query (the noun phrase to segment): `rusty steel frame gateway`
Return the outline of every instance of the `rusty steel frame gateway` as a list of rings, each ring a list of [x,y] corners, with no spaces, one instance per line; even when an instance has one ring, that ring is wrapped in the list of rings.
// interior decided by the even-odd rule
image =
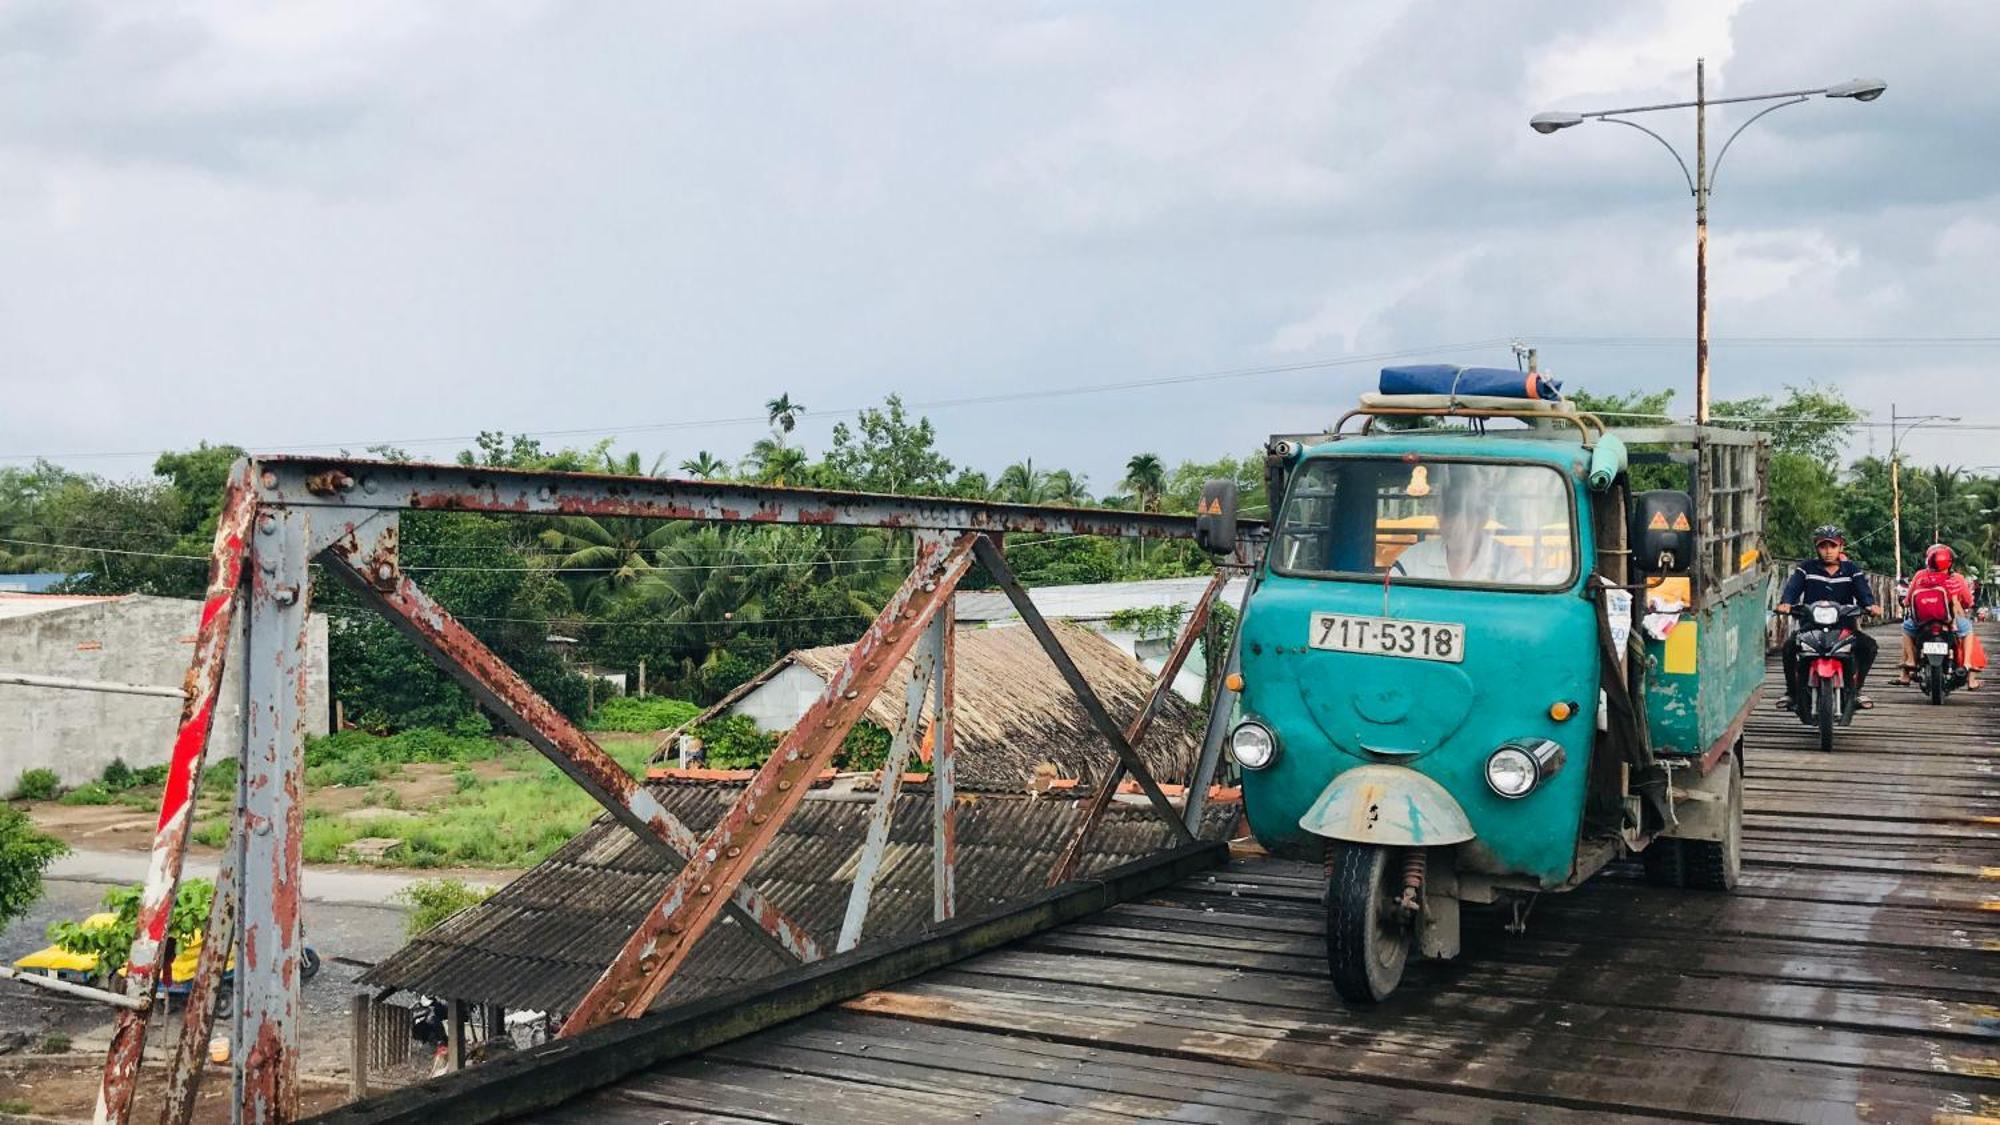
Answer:
[[[802,967],[828,952],[749,883],[747,875],[869,704],[914,650],[903,721],[894,733],[835,953],[860,944],[901,776],[926,711],[933,725],[933,914],[936,924],[978,923],[955,916],[954,866],[952,597],[975,561],[997,581],[1117,757],[1113,771],[1086,805],[1048,881],[1053,888],[1074,878],[1091,834],[1127,776],[1173,833],[1164,857],[1214,856],[1192,836],[1219,759],[1221,727],[1212,714],[1182,808],[1176,810],[1136,750],[1200,633],[1230,570],[1247,570],[1261,541],[1252,525],[1200,597],[1141,711],[1121,728],[1084,679],[1007,565],[999,540],[1010,532],[1191,539],[1193,517],[648,478],[277,456],[238,463],[228,483],[123,996],[104,996],[119,1006],[96,1111],[98,1121],[129,1121],[148,1022],[236,611],[246,609],[245,734],[235,815],[160,1120],[173,1124],[191,1117],[227,953],[236,953],[234,1100],[237,1121],[288,1121],[297,1115],[303,749],[306,727],[305,636],[313,561],[391,622],[428,657],[678,870],[675,880],[564,1023],[563,1037],[643,1014],[722,913]],[[398,560],[399,513],[404,510],[619,517],[884,528],[914,532],[916,563],[818,698],[707,837],[701,839],[409,578]],[[1222,686],[1215,713],[1226,713],[1232,695]]]

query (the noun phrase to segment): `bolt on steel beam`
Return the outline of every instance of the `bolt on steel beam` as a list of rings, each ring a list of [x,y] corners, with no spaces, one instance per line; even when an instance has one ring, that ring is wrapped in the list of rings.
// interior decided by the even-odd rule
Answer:
[[[310,457],[270,457],[257,460],[264,504],[485,512],[497,514],[607,516],[737,522],[879,527],[912,530],[1082,534],[1159,539],[1190,539],[1195,517],[1108,509],[1024,505],[721,482]]]
[[[161,1125],[185,1125],[192,1120],[215,1018],[220,982],[236,940],[241,887],[239,878],[242,819],[233,816],[231,831],[221,857],[210,913],[191,988],[184,1004],[179,1041],[169,1074],[166,1099],[160,1118]]]
[[[297,1117],[297,1073],[301,1027],[299,957],[303,944],[301,873],[304,749],[308,718],[307,624],[310,597],[307,546],[309,513],[299,508],[262,513],[251,557],[245,661],[245,693],[239,872],[242,892],[235,984],[238,1001],[234,1033],[237,1118],[251,1123],[286,1122]]]
[[[379,612],[436,664],[602,805],[613,816],[677,868],[699,848],[700,840],[657,797],[535,691],[526,681],[396,567],[393,558],[343,540],[321,554],[327,570]],[[786,956],[806,963],[820,958],[824,952],[810,931],[781,912],[758,889],[744,884],[729,901],[729,909],[746,927],[747,932]]]
[[[1208,622],[1214,601],[1230,577],[1228,571],[1218,568],[1193,607],[1175,645],[1157,676],[1150,695],[1124,731],[1126,741],[1134,747],[1141,745],[1175,680]],[[1048,886],[1056,886],[1073,878],[1080,865],[1090,836],[1110,806],[1126,773],[1125,764],[1121,759],[1088,803],[1049,877]],[[1194,825],[1186,825],[1186,831],[1194,831]]]
[[[127,996],[150,1002],[160,967],[166,932],[177,891],[216,702],[226,662],[227,648],[256,507],[251,468],[246,461],[233,466],[217,519],[207,587],[200,612],[193,655],[183,689],[184,699],[170,758],[133,945],[127,961]],[[128,1122],[144,1044],[148,1013],[145,1006],[121,1013],[114,1025],[95,1112],[96,1122]]]
[[[871,809],[842,926],[836,944],[836,952],[845,952],[857,946],[862,938],[873,891],[888,844],[904,773],[922,722],[926,697],[938,657],[937,627],[947,624],[944,614],[936,616],[917,652],[905,694],[905,711],[895,731],[882,768],[880,785]]]
[[[1071,659],[999,551],[982,538],[975,545],[978,560],[999,585],[1054,664],[1094,726],[1104,736],[1151,803],[1156,813],[1176,830],[1176,843],[1190,843],[1194,838],[1140,756],[1103,707],[1094,690]]]
[[[956,832],[955,761],[955,593],[947,597],[931,627],[936,631],[939,655],[936,680],[931,789],[933,816],[932,862],[933,866],[934,921],[943,922],[955,917]]]
[[[813,779],[836,755],[846,735],[919,638],[969,567],[977,534],[967,534],[946,550],[933,543],[920,543],[916,566],[848,655],[817,700],[773,752],[657,904],[640,923],[612,963],[571,1012],[560,1033],[569,1038],[617,1017],[635,1018],[647,1010],[720,913],[720,904],[742,882],[764,849],[805,797]]]

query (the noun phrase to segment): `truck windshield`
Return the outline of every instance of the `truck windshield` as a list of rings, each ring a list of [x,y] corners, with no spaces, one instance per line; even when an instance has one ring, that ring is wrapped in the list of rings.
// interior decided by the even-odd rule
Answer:
[[[1273,566],[1280,573],[1299,576],[1440,584],[1565,589],[1576,579],[1574,515],[1567,479],[1551,465],[1440,460],[1324,458],[1305,462],[1295,473],[1275,535]]]

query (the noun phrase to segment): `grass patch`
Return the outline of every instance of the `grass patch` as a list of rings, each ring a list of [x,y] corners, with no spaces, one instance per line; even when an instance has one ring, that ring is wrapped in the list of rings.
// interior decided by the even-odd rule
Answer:
[[[192,836],[194,841],[204,846],[220,848],[227,842],[229,831],[229,822],[226,815],[199,822],[193,829]]]
[[[587,721],[587,730],[644,733],[674,728],[699,715],[700,707],[684,701],[652,696],[635,697],[619,696],[606,701]]]
[[[0,1099],[0,1115],[9,1115],[26,1116],[31,1114],[33,1110],[32,1103],[24,1099]]]
[[[77,787],[62,795],[58,803],[68,806],[86,806],[107,805],[113,803],[114,796],[111,790],[101,781],[92,781]]]
[[[69,1036],[58,1033],[52,1033],[45,1036],[37,1046],[37,1053],[46,1054],[60,1054],[69,1052],[72,1047],[72,1041]]]
[[[503,758],[518,774],[486,783],[476,778],[415,816],[354,813],[333,817],[308,809],[302,850],[307,863],[337,862],[343,847],[357,839],[373,836],[397,838],[405,842],[393,859],[397,865],[421,868],[450,866],[514,868],[535,865],[584,829],[601,810],[599,805],[551,764],[529,751],[513,750]],[[646,738],[604,739],[605,749],[629,771],[640,773],[652,749]]]
[[[384,737],[361,731],[347,731],[308,740],[306,750],[306,782],[309,789],[330,786],[365,786],[398,775],[405,764],[423,762],[468,762],[492,759],[504,753],[504,744],[493,737],[460,735],[432,728],[419,728]]]

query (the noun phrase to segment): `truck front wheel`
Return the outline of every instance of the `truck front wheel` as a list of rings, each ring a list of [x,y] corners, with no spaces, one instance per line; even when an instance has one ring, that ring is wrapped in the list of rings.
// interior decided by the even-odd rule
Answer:
[[[1412,947],[1414,928],[1395,901],[1400,888],[1392,885],[1391,849],[1370,845],[1329,843],[1326,944],[1330,972],[1336,991],[1351,1004],[1371,1004],[1387,998],[1398,986]]]

